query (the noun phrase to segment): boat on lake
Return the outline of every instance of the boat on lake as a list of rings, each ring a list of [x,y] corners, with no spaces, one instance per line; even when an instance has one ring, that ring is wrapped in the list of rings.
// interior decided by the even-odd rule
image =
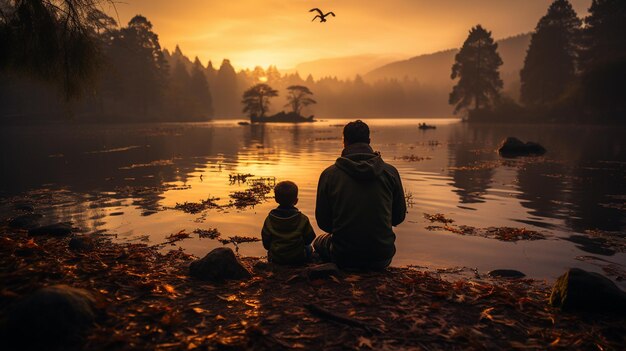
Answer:
[[[437,127],[433,125],[428,125],[425,123],[420,123],[418,126],[419,129],[421,130],[436,129]]]

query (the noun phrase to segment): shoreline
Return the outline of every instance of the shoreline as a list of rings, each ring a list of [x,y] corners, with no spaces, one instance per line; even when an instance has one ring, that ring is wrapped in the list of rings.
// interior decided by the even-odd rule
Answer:
[[[242,262],[253,274],[252,279],[215,284],[199,281],[188,276],[188,265],[194,257],[178,249],[162,254],[157,248],[139,244],[120,244],[103,237],[95,240],[96,246],[90,251],[73,251],[68,246],[69,238],[29,237],[25,231],[2,227],[0,231],[0,282],[0,315],[4,316],[11,305],[41,287],[56,284],[65,284],[90,291],[101,302],[96,327],[89,332],[85,347],[90,350],[132,349],[185,350],[242,349],[388,349],[409,348],[434,350],[455,348],[466,349],[507,349],[522,348],[545,349],[552,347],[619,349],[623,345],[626,327],[621,316],[586,316],[562,313],[548,305],[550,287],[539,281],[528,279],[503,280],[474,276],[444,280],[435,272],[405,267],[393,267],[382,272],[360,273],[342,272],[337,276],[312,280],[300,278],[301,268],[276,267],[258,258],[241,258]],[[315,312],[316,307],[355,322],[350,325]]]

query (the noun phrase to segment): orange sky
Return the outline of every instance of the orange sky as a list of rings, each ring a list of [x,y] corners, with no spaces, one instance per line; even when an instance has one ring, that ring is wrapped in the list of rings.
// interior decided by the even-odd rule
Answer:
[[[192,58],[197,55],[204,64],[211,59],[217,66],[224,58],[229,58],[236,68],[275,65],[282,69],[292,68],[298,63],[321,58],[347,56],[359,54],[381,54],[407,57],[460,46],[471,26],[481,23],[493,32],[494,37],[501,38],[533,30],[540,17],[544,15],[552,0],[381,0],[180,0],[127,0],[116,4],[117,14],[108,9],[124,26],[134,14],[142,14],[152,22],[163,47],[173,49],[178,43],[184,53]],[[338,16],[323,24],[310,22],[314,15],[307,11],[314,6],[326,11],[334,11]],[[592,0],[570,0],[579,14],[585,13]]]

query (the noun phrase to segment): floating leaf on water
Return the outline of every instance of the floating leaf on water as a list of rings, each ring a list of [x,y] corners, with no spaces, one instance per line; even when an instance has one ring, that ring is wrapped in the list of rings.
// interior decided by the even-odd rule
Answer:
[[[446,218],[443,214],[439,213],[435,214],[432,214],[424,213],[424,217],[431,222],[448,223],[452,223],[455,221],[454,220]]]
[[[193,233],[197,234],[201,238],[214,239],[212,240],[218,239],[221,235],[217,228],[211,228],[207,229],[195,229]]]

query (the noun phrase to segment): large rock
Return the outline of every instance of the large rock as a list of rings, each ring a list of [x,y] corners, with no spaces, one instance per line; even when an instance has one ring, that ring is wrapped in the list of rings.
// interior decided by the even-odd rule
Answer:
[[[82,289],[73,288],[65,285],[55,285],[41,289],[20,301],[9,310],[0,328],[2,336],[3,349],[8,351],[15,350],[76,350],[80,349],[89,330],[95,323],[95,300],[90,293]]]
[[[509,157],[521,156],[536,155],[542,155],[547,151],[544,147],[537,143],[533,142],[527,142],[525,143],[518,139],[513,137],[509,137],[502,142],[500,147],[498,151],[502,156]]]
[[[552,306],[557,307],[564,311],[573,311],[578,310],[592,312],[626,312],[626,293],[622,291],[609,279],[597,273],[589,272],[576,268],[571,268],[565,274],[558,278],[552,290],[550,298],[550,302]]]
[[[60,237],[65,236],[72,234],[73,229],[71,223],[56,223],[58,224],[53,224],[35,228],[29,230],[28,232],[29,236],[38,236],[47,235]]]
[[[201,280],[217,282],[228,280],[246,279],[251,277],[251,273],[246,269],[236,257],[233,251],[230,248],[223,247],[217,248],[208,253],[204,258],[194,261],[190,264],[189,271],[190,275]]]

